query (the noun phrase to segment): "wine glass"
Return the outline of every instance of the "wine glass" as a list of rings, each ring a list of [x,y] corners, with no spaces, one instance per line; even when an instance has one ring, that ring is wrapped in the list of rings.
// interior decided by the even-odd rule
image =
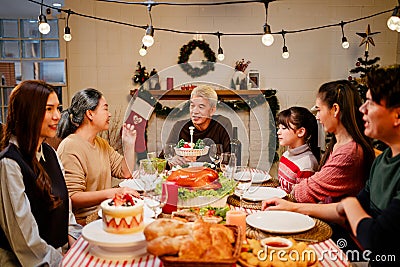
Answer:
[[[148,160],[152,160],[156,158],[157,157],[156,152],[147,152],[147,158]]]
[[[175,146],[177,146],[173,143],[166,143],[163,149],[164,157],[167,161],[170,161],[175,155]]]
[[[151,159],[151,160],[156,167],[158,176],[160,176],[165,172],[167,160],[159,158],[153,158],[155,159]]]
[[[217,167],[220,161],[221,157],[221,153],[223,152],[223,148],[222,144],[211,144],[209,150],[209,156],[212,161],[215,165]]]
[[[233,153],[221,153],[220,166],[222,173],[223,171],[224,176],[228,178],[232,178],[234,171],[235,173],[236,165],[236,155]]]
[[[168,195],[167,184],[162,181],[162,179],[159,179],[154,190],[149,191],[145,198],[144,199],[145,203],[154,213],[154,219],[157,219],[159,215],[162,211],[162,209],[165,205],[166,204],[168,199]]]
[[[242,200],[243,196],[251,186],[253,178],[253,175],[250,168],[246,166],[237,166],[235,171],[233,175],[233,179],[236,183],[235,194],[240,196],[240,207],[242,210]]]
[[[144,186],[143,191],[146,192],[150,190],[154,187],[154,183],[157,179],[157,176],[158,172],[157,167],[154,161],[147,159],[143,159],[139,161],[139,178],[143,183]]]

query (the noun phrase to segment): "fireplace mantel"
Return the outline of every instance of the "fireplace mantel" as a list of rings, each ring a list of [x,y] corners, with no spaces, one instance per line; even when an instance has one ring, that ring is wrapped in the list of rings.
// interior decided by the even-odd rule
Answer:
[[[264,93],[264,92],[268,90],[216,90],[217,93],[220,100],[240,100],[244,98],[252,98]],[[186,100],[190,98],[191,90],[149,90],[150,93],[155,97],[160,100]],[[129,90],[132,97],[138,89]]]

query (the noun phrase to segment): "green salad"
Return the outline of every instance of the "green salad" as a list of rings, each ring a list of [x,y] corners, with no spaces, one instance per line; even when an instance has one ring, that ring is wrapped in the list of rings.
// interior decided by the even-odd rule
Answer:
[[[235,186],[235,181],[225,177],[222,173],[219,173],[219,181],[221,185],[221,188],[214,190],[216,189],[201,190],[203,189],[193,190],[182,187],[178,187],[178,195],[179,199],[184,200],[186,200],[201,196],[204,197],[223,197],[234,192]]]
[[[198,139],[194,145],[193,149],[203,149],[205,146],[205,144],[203,140],[202,139]],[[189,144],[187,141],[186,143],[184,139],[181,139],[178,141],[177,148],[186,148],[185,144]],[[190,147],[189,145],[188,148]]]

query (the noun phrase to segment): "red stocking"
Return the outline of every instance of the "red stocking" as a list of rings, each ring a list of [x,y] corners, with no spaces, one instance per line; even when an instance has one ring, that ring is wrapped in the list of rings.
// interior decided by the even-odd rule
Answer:
[[[155,107],[149,102],[157,102],[154,98],[150,93],[145,90],[140,89],[142,90],[138,90],[138,94],[136,98],[130,103],[129,107],[130,113],[125,122],[125,123],[134,125],[137,132],[137,136],[136,141],[135,150],[138,154],[146,151],[147,145],[146,147],[145,133],[147,122],[151,115]]]

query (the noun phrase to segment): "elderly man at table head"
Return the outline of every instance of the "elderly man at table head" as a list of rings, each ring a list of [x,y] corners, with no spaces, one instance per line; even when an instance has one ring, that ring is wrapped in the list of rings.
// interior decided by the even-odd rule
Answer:
[[[344,225],[348,225],[363,249],[372,251],[374,254],[368,255],[372,265],[385,264],[389,262],[377,262],[378,258],[383,259],[382,254],[386,258],[400,262],[400,230],[399,226],[400,218],[400,66],[397,65],[386,69],[381,68],[372,70],[368,75],[368,86],[367,99],[360,109],[363,114],[363,119],[365,123],[365,134],[370,137],[381,140],[389,146],[381,155],[377,157],[372,166],[369,179],[364,189],[355,197],[348,197],[338,203],[330,204],[314,204],[292,203],[278,199],[273,199],[265,201],[262,208],[266,210],[290,210],[300,212]],[[396,258],[388,256],[393,254]]]
[[[190,102],[190,121],[186,120],[178,121],[173,127],[166,143],[177,143],[180,139],[184,139],[186,142],[190,142],[190,134],[189,127],[194,126],[195,127],[193,135],[193,142],[195,142],[199,139],[203,139],[206,145],[210,145],[211,143],[222,144],[224,152],[230,152],[230,138],[232,131],[232,125],[229,119],[221,115],[214,115],[216,111],[218,98],[217,94],[212,87],[205,85],[197,86],[191,93]],[[169,163],[172,165],[181,165],[187,163],[188,159],[183,157],[175,156]],[[197,160],[200,161],[208,161],[206,157],[202,157]]]

